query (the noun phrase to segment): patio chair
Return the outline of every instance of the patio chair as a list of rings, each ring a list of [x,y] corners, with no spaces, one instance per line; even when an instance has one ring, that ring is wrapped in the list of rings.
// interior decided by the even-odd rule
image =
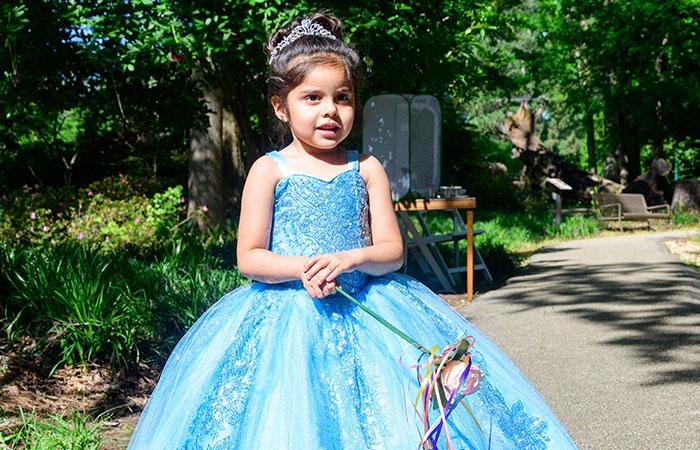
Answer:
[[[605,221],[617,221],[619,230],[623,231],[622,224],[622,220],[635,221],[646,221],[649,228],[651,229],[650,219],[658,219],[671,221],[671,214],[669,204],[648,207],[645,199],[642,194],[613,193],[601,192],[592,194],[593,198],[597,205],[598,219]]]

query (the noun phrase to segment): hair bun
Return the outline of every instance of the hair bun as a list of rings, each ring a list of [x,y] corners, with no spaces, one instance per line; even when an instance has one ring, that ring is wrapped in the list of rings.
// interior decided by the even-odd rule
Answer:
[[[307,18],[313,23],[317,23],[322,26],[330,32],[337,38],[342,41],[343,33],[343,26],[342,22],[338,18],[331,14],[325,11],[320,11]]]
[[[285,37],[291,33],[293,29],[301,25],[303,19],[307,19],[320,25],[340,40],[342,40],[343,32],[343,26],[341,20],[332,14],[326,11],[319,11],[306,16],[296,18],[289,22],[270,36],[265,46],[266,53],[270,55],[272,51]]]

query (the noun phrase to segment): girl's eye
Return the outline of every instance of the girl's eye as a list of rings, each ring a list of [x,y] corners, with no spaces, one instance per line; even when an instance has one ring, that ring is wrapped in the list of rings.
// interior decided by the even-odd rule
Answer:
[[[320,100],[320,96],[312,94],[306,96],[306,100],[313,102],[319,101]]]
[[[351,99],[350,95],[346,94],[340,94],[336,97],[336,101],[343,103],[349,103]]]

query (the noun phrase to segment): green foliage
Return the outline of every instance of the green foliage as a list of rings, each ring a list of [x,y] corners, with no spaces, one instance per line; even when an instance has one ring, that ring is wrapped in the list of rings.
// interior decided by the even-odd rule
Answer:
[[[27,249],[6,249],[7,254],[3,258],[7,264],[4,276],[11,287],[7,300],[15,312],[13,320],[14,326],[21,325],[29,335],[38,337],[45,352],[55,361],[52,371],[64,364],[70,365],[95,360],[109,360],[117,369],[125,369],[137,356],[136,340],[146,329],[146,310],[148,303],[143,290],[135,290],[128,281],[128,263],[122,255],[105,256],[72,243],[42,251]]]
[[[700,213],[691,211],[679,210],[672,213],[672,223],[676,225],[683,226],[692,226],[700,224]]]
[[[115,369],[123,372],[142,357],[157,358],[164,352],[168,352],[189,327],[216,299],[245,281],[239,272],[227,266],[221,258],[211,255],[196,240],[173,242],[170,248],[161,249],[152,260],[125,254],[99,251],[73,243],[60,244],[49,248],[11,248],[0,245],[0,260],[4,269],[0,278],[0,292],[4,297],[4,318],[0,320],[6,336],[11,342],[22,336],[30,336],[37,340],[43,361],[54,367],[96,361],[110,361]]]
[[[40,189],[27,186],[9,194],[0,209],[0,240],[12,245],[33,245],[46,247],[66,243],[81,243],[102,251],[126,250],[142,254],[152,251],[164,240],[168,240],[175,234],[178,223],[186,215],[181,186],[170,187],[149,197],[146,192],[157,188],[144,182],[121,176],[106,178],[91,184],[87,188],[77,189],[70,186]]]
[[[185,177],[189,131],[208,126],[202,93],[208,85],[221,89],[240,129],[240,138],[249,143],[266,132],[269,111],[265,86],[266,57],[262,48],[269,33],[293,17],[328,7],[345,20],[347,37],[355,42],[367,65],[368,95],[389,91],[437,94],[448,110],[456,98],[473,94],[490,82],[491,75],[484,62],[474,57],[479,37],[506,29],[499,12],[513,1],[489,0],[461,0],[436,4],[431,1],[394,2],[290,1],[227,0],[199,3],[136,0],[128,2],[42,2],[19,7],[3,6],[0,13],[10,19],[0,27],[0,41],[11,43],[0,49],[0,68],[6,80],[0,85],[0,102],[8,106],[0,124],[0,163],[10,170],[0,175],[0,185],[21,185],[26,179],[38,179],[47,184],[74,182],[84,183],[120,170],[133,174],[169,175],[181,180]],[[397,80],[395,73],[406,75]],[[11,78],[16,69],[19,78]]]
[[[569,216],[564,216],[561,225],[557,230],[553,224],[548,233],[548,237],[554,237],[564,239],[580,239],[597,235],[601,231],[599,222],[595,217],[586,215],[571,215]]]
[[[152,305],[152,320],[155,324],[155,336],[158,340],[152,343],[152,350],[168,354],[180,338],[202,313],[224,294],[247,282],[236,268],[227,267],[224,260],[209,253],[200,245],[193,242],[175,241],[150,263],[136,263],[137,270],[131,283],[145,289]]]
[[[0,442],[17,449],[46,450],[98,450],[101,446],[101,441],[99,436],[102,426],[100,422],[94,422],[87,416],[75,411],[68,416],[50,416],[48,421],[41,420],[33,414],[28,415],[20,410],[22,422],[18,430],[9,435],[0,435]]]

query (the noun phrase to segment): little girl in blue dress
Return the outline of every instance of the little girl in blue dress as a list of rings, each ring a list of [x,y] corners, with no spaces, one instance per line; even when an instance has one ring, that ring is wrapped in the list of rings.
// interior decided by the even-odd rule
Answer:
[[[473,336],[472,358],[483,376],[477,391],[466,397],[473,416],[465,409],[454,409],[449,417],[450,443],[453,449],[563,449],[575,447],[566,432],[530,383],[493,343],[425,286],[408,277],[393,273],[402,264],[402,243],[392,205],[388,181],[380,161],[339,147],[353,126],[360,66],[357,53],[342,40],[342,23],[330,14],[319,13],[295,20],[272,35],[267,46],[270,57],[269,86],[272,108],[293,142],[258,159],[250,170],[243,193],[237,253],[240,271],[256,281],[228,293],[199,318],[174,349],[133,435],[128,449],[418,449],[423,432],[412,406],[419,385],[414,370],[408,368],[421,354],[335,290],[340,287],[417,341],[442,347],[467,335]]]

